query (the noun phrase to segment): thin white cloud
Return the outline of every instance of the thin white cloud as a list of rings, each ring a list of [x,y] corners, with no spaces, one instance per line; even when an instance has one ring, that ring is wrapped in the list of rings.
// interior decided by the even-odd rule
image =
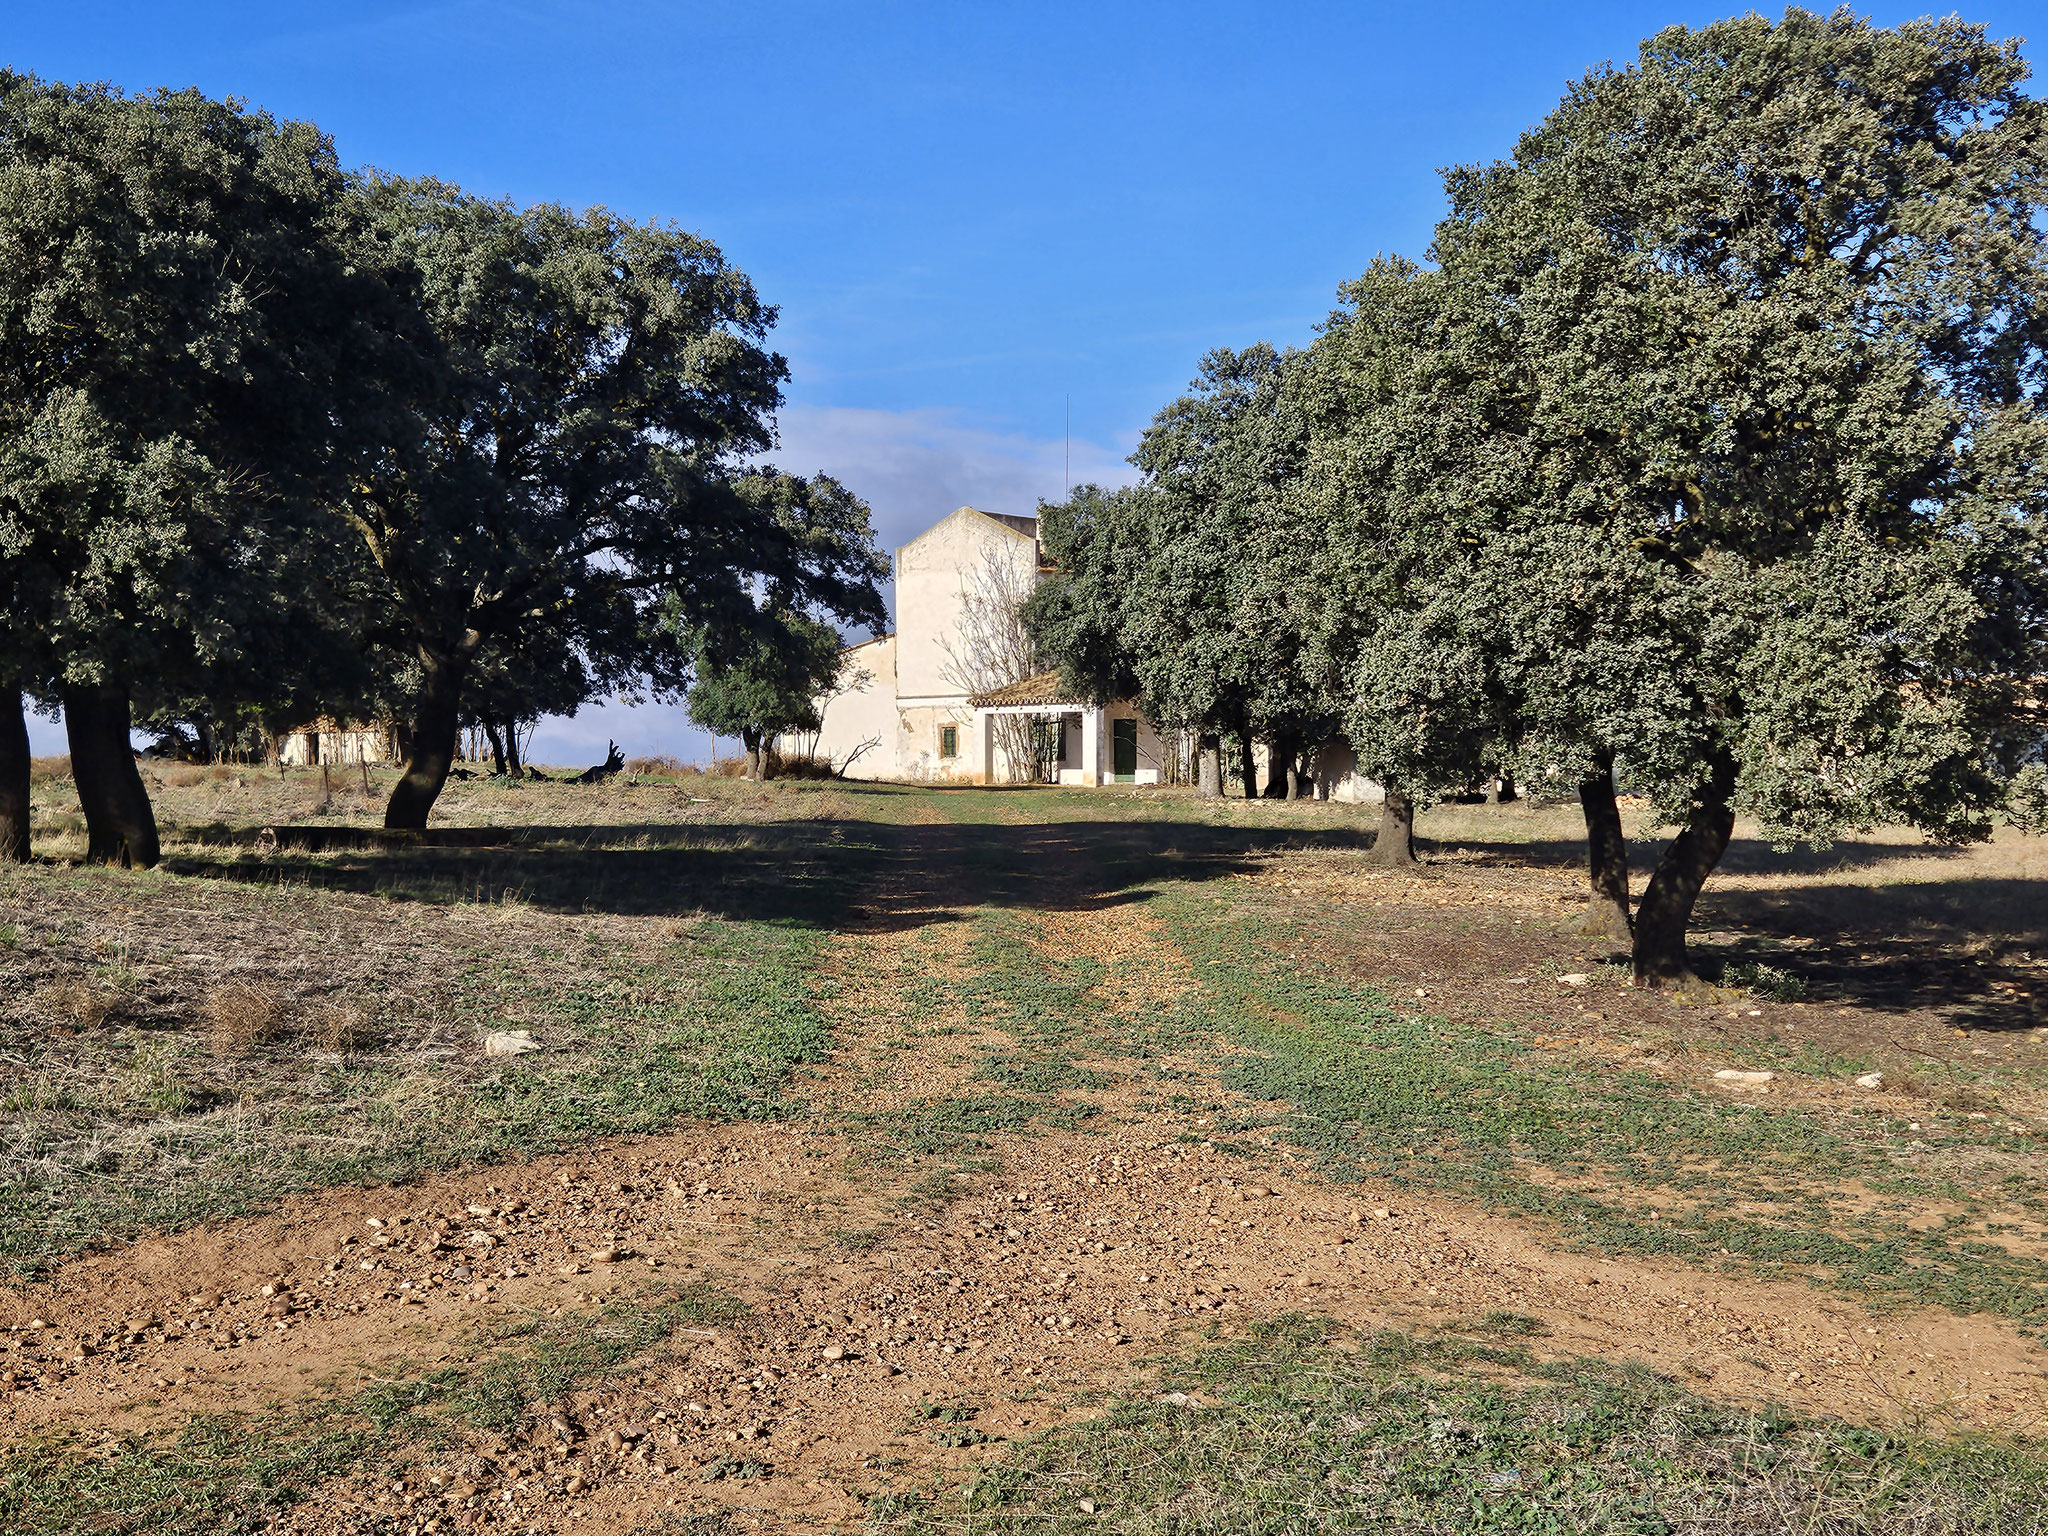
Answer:
[[[1124,484],[1135,478],[1121,451],[1082,438],[1072,441],[1070,470],[1067,444],[1060,438],[1038,438],[979,425],[962,412],[940,408],[892,411],[847,407],[794,406],[780,416],[782,446],[773,457],[779,467],[801,474],[827,473],[839,479],[870,504],[880,545],[894,549],[961,505],[971,505],[990,512],[1031,515],[1041,499],[1061,500],[1069,483]]]

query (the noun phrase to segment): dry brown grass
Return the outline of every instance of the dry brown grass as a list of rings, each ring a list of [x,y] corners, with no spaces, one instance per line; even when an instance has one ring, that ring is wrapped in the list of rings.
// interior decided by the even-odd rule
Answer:
[[[38,989],[34,999],[37,1011],[73,1029],[90,1030],[102,1026],[120,1005],[122,995],[90,978],[81,976],[58,980]]]
[[[2040,892],[2048,885],[2048,838],[2003,827],[1982,844],[1944,845],[1909,827],[1885,827],[1846,836],[1832,847],[1777,849],[1753,819],[1741,818],[1726,856],[1709,881],[1698,928],[1720,919],[1772,913],[1779,928],[1819,935],[1858,933],[1939,937],[1986,960],[2048,941]],[[1583,823],[1576,805],[1528,800],[1502,807],[1443,805],[1418,815],[1417,828],[1439,860],[1469,845],[1529,866],[1544,865],[1577,876],[1583,861]],[[1674,831],[1654,822],[1639,803],[1623,807],[1638,894]]]
[[[376,1033],[365,1013],[352,1005],[330,1003],[317,1008],[310,1013],[299,1030],[300,1035],[313,1049],[328,1054],[345,1054],[362,1049],[376,1040]]]
[[[701,774],[702,770],[697,765],[688,763],[671,754],[659,754],[647,756],[628,758],[624,769],[629,775],[642,776],[684,777]]]
[[[218,1055],[243,1055],[280,1034],[284,1016],[283,1001],[276,991],[260,983],[238,980],[216,984],[204,1001],[201,1012],[208,1028],[211,1045]]]
[[[718,759],[708,766],[682,760],[671,754],[659,754],[627,759],[625,772],[631,776],[682,779],[722,779],[745,778],[747,764],[744,757]]]
[[[774,772],[777,777],[789,779],[833,780],[838,777],[829,757],[794,754],[786,757],[778,756]]]
[[[819,799],[856,786],[795,781],[758,787],[743,779],[744,763],[734,759],[710,769],[684,764],[679,770],[618,777],[598,786],[577,786],[561,780],[451,780],[433,809],[433,825],[455,827],[653,827],[670,822],[715,820],[767,824],[821,815]],[[321,822],[369,827],[380,824],[386,798],[399,775],[387,766],[320,768],[228,765],[228,776],[184,785],[163,776],[175,765],[151,762],[145,766],[167,858],[176,861],[196,851],[211,859],[222,845],[222,829],[246,838],[255,828]],[[38,856],[62,861],[82,858],[85,844],[84,824],[74,787],[67,777],[39,780],[34,793],[35,847]],[[893,813],[885,799],[867,798],[886,817]],[[677,816],[677,793],[690,797],[684,816]]]
[[[68,754],[31,758],[31,780],[38,783],[59,782],[68,782],[72,777],[71,760]]]
[[[1884,1087],[1887,1091],[1903,1099],[1918,1101],[1931,1101],[1936,1099],[1940,1090],[1909,1066],[1887,1064],[1883,1070]]]
[[[219,763],[207,765],[180,763],[165,769],[161,778],[166,785],[176,788],[190,788],[209,782],[221,782],[235,777],[239,770],[233,765]]]

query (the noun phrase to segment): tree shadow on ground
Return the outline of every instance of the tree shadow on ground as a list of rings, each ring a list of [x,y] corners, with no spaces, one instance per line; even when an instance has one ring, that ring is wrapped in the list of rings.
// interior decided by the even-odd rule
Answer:
[[[1890,862],[1967,860],[1972,852],[1969,846],[1842,841],[1826,849],[1775,850],[1762,838],[1733,838],[1715,875],[1823,875],[1867,868]],[[1519,839],[1449,838],[1436,841],[1418,837],[1418,846],[1425,853],[1478,855],[1486,863],[1506,867],[1522,866],[1556,869],[1583,869],[1587,853],[1583,838]],[[1635,837],[1629,843],[1631,874],[1639,883],[1650,876],[1669,839]]]
[[[1704,975],[1717,976],[1727,967],[1762,963],[1786,972],[1818,999],[1886,1014],[1935,1013],[1945,1026],[2012,1032],[2039,1026],[2048,1015],[2039,998],[2028,996],[2042,982],[2025,957],[2048,954],[2048,891],[2036,877],[1968,872],[1978,847],[1848,840],[1824,849],[1777,850],[1760,838],[1737,838],[1701,895],[1689,948]],[[1483,867],[1567,870],[1583,867],[1584,845],[1567,839],[1516,841],[1464,838],[1438,845],[1478,856]],[[1639,838],[1631,844],[1633,887],[1639,898],[1662,844]],[[1913,868],[1909,879],[1846,882],[1837,877],[1887,865]],[[1768,886],[1731,884],[1731,877],[1771,877]]]
[[[1788,883],[1765,889],[1722,890],[1701,903],[1701,925],[1736,925],[1746,932],[1713,934],[1715,952],[1724,958],[1772,964],[1798,978],[1815,998],[1886,1014],[1935,1013],[1942,1023],[1961,1029],[2018,1032],[2048,1023],[2041,996],[2043,974],[2028,962],[2048,952],[2048,903],[2040,881],[2019,876],[1958,876],[1919,883],[1872,886]]]
[[[892,824],[834,819],[765,822],[513,827],[487,843],[479,833],[460,846],[343,847],[320,853],[251,858],[238,850],[180,856],[167,866],[181,874],[259,884],[278,884],[439,905],[506,902],[559,912],[676,917],[699,914],[834,930],[888,931],[960,919],[974,905],[1014,906],[1056,911],[1092,910],[1146,898],[1141,887],[1160,880],[1208,881],[1246,872],[1260,856],[1305,846],[1366,847],[1371,840],[1347,829],[1251,828],[1177,821]]]
[[[1285,851],[1367,850],[1373,833],[1362,821],[1250,825],[1171,817],[1115,816],[1064,798],[1033,803],[1031,811],[1079,812],[1064,819],[911,823],[834,817],[755,822],[725,820],[454,829],[470,846],[359,847],[257,860],[228,850],[174,861],[184,873],[257,884],[288,885],[439,905],[505,901],[556,912],[679,917],[699,914],[833,931],[892,932],[963,920],[977,905],[1081,913],[1146,900],[1153,885],[1225,880]],[[1889,863],[1948,865],[1969,857],[1969,849],[1850,840],[1823,851],[1778,852],[1759,839],[1737,839],[1721,874],[1789,876],[1761,890],[1709,883],[1695,922],[1697,959],[1709,969],[1747,961],[1771,964],[1802,980],[1815,997],[1894,1014],[1933,1010],[1961,1027],[2015,1030],[2040,1022],[2040,1004],[2020,995],[2037,979],[2004,958],[2048,949],[2048,909],[2038,880],[1936,872],[1913,883],[1855,884],[1827,878]],[[1584,845],[1569,839],[1512,840],[1463,837],[1432,845],[1444,863],[1417,870],[1423,881],[1464,869],[1579,869]],[[999,815],[1008,796],[984,794],[948,808]],[[1637,892],[1657,849],[1638,842]]]

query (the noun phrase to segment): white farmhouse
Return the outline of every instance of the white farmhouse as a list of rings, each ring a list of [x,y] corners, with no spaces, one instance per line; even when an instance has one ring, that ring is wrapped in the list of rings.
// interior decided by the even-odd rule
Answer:
[[[1158,783],[1174,743],[1164,742],[1128,700],[1101,706],[1063,698],[1055,672],[1015,679],[1016,667],[1003,671],[1004,656],[986,654],[1001,638],[987,634],[989,608],[1028,594],[1045,569],[1035,518],[987,513],[963,506],[895,552],[897,631],[848,649],[850,686],[828,701],[815,749],[851,778],[930,782],[995,783],[1045,779],[1065,784]]]
[[[1038,540],[1036,519],[961,507],[895,552],[897,631],[849,648],[842,690],[828,700],[817,740],[783,738],[784,752],[813,751],[851,779],[992,784],[1035,781],[1092,787],[1108,784],[1154,784],[1188,775],[1192,742],[1172,734],[1162,738],[1131,699],[1099,705],[1066,697],[1057,672],[1030,673],[1028,645],[1001,622],[1049,569]],[[1357,774],[1348,746],[1335,740],[1317,751],[1314,770],[1316,798],[1378,798],[1378,789]],[[1262,773],[1265,748],[1256,751]]]
[[[277,761],[290,766],[381,764],[401,761],[395,727],[387,723],[354,721],[342,723],[324,715],[317,719],[284,732],[275,738],[274,749]]]

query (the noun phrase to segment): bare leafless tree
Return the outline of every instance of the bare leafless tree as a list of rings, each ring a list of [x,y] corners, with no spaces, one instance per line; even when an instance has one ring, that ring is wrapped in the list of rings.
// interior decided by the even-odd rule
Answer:
[[[792,731],[787,737],[793,757],[815,760],[826,714],[833,703],[844,696],[865,691],[874,681],[873,673],[856,659],[856,650],[848,649],[841,653],[838,669],[829,688],[816,697],[816,729]],[[837,770],[842,777],[845,764]],[[859,751],[867,750],[868,744],[864,743]]]
[[[865,738],[848,751],[833,770],[835,777],[845,779],[854,765],[867,753],[880,747],[882,738],[878,735]]]
[[[1023,605],[1033,589],[1034,573],[988,548],[977,567],[962,573],[961,614],[955,637],[940,641],[947,658],[940,674],[952,688],[970,695],[984,694],[1031,676],[1039,669],[1022,617]],[[1007,782],[1032,782],[1044,774],[1031,715],[998,715],[994,724],[995,742]],[[997,765],[988,764],[992,776]]]

